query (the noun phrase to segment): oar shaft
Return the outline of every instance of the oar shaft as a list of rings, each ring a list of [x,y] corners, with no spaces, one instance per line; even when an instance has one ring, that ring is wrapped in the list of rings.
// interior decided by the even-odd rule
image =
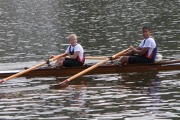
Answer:
[[[106,59],[88,68],[80,72],[73,76],[72,76],[64,81],[59,83],[60,84],[62,84],[70,81],[88,72],[91,70],[92,70],[101,65],[105,63],[110,60],[110,58],[106,58]],[[127,49],[122,51],[112,56],[113,60],[114,59],[119,56],[123,55],[125,52],[129,50],[129,48]]]
[[[126,52],[131,49],[129,48],[127,49],[126,49],[112,56],[113,58],[114,59],[119,56],[121,56]]]
[[[66,53],[59,55],[49,60],[49,62],[52,62],[56,60],[66,56]]]
[[[89,59],[98,60],[104,60],[108,57],[100,56],[96,56],[98,57],[92,56],[88,56],[86,57],[85,58],[85,59]]]
[[[25,70],[18,73],[10,76],[4,79],[6,81],[14,78],[21,75],[26,73],[39,67],[46,64],[46,62],[44,62],[42,63],[37,65]]]
[[[106,58],[106,60],[104,60],[91,67],[88,68],[80,72],[73,76],[72,76],[64,81],[58,84],[64,84],[62,83],[68,82],[84,74],[97,67],[102,64],[103,64],[108,61],[109,61],[109,58]]]
[[[4,78],[4,79],[0,81],[0,83],[2,83],[14,78],[26,73],[40,67],[46,64],[48,62],[45,61],[41,63],[32,67],[18,73],[10,76],[6,78]],[[49,62],[51,62],[65,56],[66,54],[65,53],[60,55],[59,55],[49,60]]]

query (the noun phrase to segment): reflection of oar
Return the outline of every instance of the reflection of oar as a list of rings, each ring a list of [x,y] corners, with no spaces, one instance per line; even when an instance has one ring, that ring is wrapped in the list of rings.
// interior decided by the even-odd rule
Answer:
[[[57,85],[51,86],[51,88],[62,87],[60,86],[64,87],[61,85],[65,85],[66,86],[68,82],[86,73],[90,71],[103,64],[110,60],[111,60],[111,58],[106,58],[106,59],[88,68],[82,71],[71,77],[67,79],[62,82],[61,82]],[[112,60],[113,59],[117,58],[117,57],[122,55],[129,50],[129,48],[127,49],[122,51],[112,56]]]
[[[59,55],[49,60],[48,61],[47,63],[47,61],[45,61],[37,65],[27,69],[18,73],[3,79],[4,80],[0,80],[0,83],[3,83],[9,80],[19,76],[33,70],[42,66],[48,63],[48,62],[50,62],[54,61],[65,56],[66,54],[65,53],[60,55]]]

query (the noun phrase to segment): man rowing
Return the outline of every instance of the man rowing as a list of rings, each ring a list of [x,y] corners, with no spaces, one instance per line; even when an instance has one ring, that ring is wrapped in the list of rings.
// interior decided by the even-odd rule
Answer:
[[[56,61],[58,62],[55,63],[55,67],[62,67],[62,66],[66,67],[81,66],[84,64],[85,58],[83,47],[79,44],[77,42],[77,36],[74,34],[70,34],[72,35],[69,35],[67,39],[70,45],[67,48],[65,52],[65,56],[63,57],[68,56],[68,58],[66,57],[67,58],[62,58]],[[53,58],[56,56],[54,55],[53,55],[49,58]]]
[[[118,61],[123,65],[129,63],[127,64],[143,63],[154,63],[155,61],[156,56],[157,52],[157,46],[155,41],[151,36],[151,29],[148,27],[143,27],[142,30],[142,34],[144,38],[141,42],[140,45],[136,48],[135,49],[132,45],[129,47],[130,49],[128,52],[124,53],[124,55],[118,58]]]

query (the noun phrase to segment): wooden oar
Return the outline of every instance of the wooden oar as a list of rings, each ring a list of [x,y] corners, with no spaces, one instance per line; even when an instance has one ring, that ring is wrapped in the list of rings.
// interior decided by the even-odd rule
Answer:
[[[3,83],[9,80],[17,77],[28,72],[40,67],[48,63],[49,62],[55,61],[56,60],[65,56],[66,54],[65,53],[60,55],[59,55],[49,60],[50,61],[45,61],[39,64],[27,69],[16,74],[15,74],[3,79],[4,80],[0,80],[0,83]]]
[[[86,59],[99,60],[104,60],[108,57],[102,56],[96,56],[98,57],[92,56],[88,56],[84,58]]]
[[[90,59],[95,60],[103,60],[107,58],[108,57],[102,56],[87,56],[85,57],[86,61],[88,59],[92,60]],[[69,58],[69,56],[65,57],[68,58]]]
[[[59,83],[59,84],[51,86],[50,88],[54,88],[63,87],[63,85],[67,86],[67,83],[72,80],[90,71],[103,64],[110,60],[111,60],[111,58],[106,58],[106,59],[88,68],[82,71],[67,79],[62,82]],[[113,59],[117,58],[117,57],[122,55],[129,50],[131,49],[129,48],[127,49],[122,51],[112,56],[112,60]]]

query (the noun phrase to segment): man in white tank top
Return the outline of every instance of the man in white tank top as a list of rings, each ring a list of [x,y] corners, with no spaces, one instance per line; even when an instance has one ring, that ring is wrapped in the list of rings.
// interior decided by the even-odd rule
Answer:
[[[151,63],[155,62],[155,60],[157,52],[157,46],[155,40],[149,35],[151,35],[151,31],[149,27],[143,27],[142,29],[142,33],[144,38],[141,42],[139,46],[136,48],[134,48],[131,44],[130,49],[126,54],[125,52],[124,56],[120,57],[119,61],[122,65],[127,63],[131,64],[140,63]]]
[[[66,67],[81,66],[84,64],[85,58],[83,47],[79,44],[77,42],[77,36],[74,34],[72,34],[67,37],[69,38],[67,38],[70,45],[71,46],[68,46],[65,52],[65,56],[63,57],[67,56],[69,57],[66,57],[66,58],[58,60],[57,61],[55,65],[56,67],[60,67],[62,66]],[[56,57],[53,55],[50,58]]]

